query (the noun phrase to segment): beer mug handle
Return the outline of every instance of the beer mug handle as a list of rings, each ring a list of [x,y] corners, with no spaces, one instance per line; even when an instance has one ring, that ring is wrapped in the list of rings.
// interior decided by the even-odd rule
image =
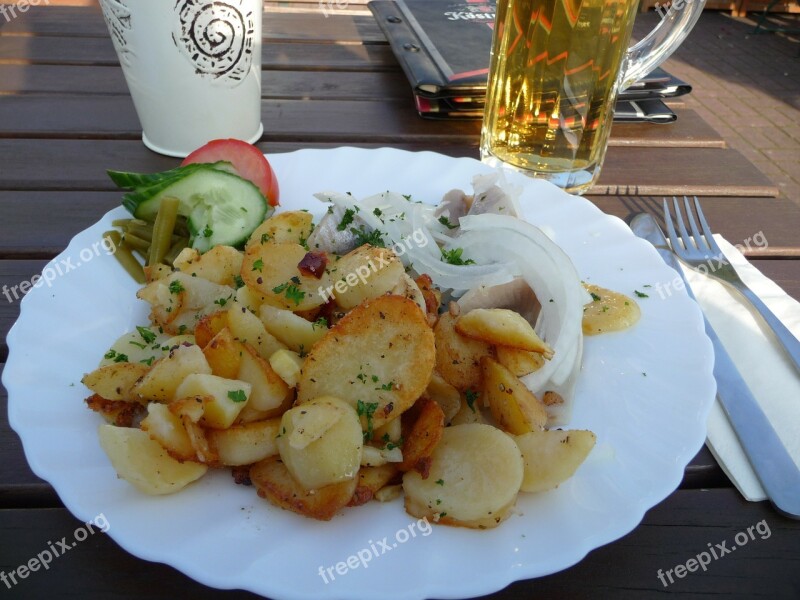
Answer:
[[[661,22],[642,40],[627,51],[627,68],[622,81],[621,89],[625,89],[636,81],[646,76],[667,59],[678,47],[697,23],[706,0],[673,0],[668,7],[656,3],[656,11],[662,18]]]

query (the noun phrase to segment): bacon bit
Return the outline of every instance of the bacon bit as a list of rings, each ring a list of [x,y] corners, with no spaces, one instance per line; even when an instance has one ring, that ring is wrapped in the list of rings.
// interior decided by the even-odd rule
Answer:
[[[304,275],[309,277],[313,277],[320,280],[328,263],[328,259],[327,254],[323,251],[309,251],[297,265],[298,270]]]
[[[426,274],[421,274],[415,281],[421,292],[425,301],[426,307],[426,312],[430,315],[438,315],[438,311],[441,300],[441,291],[434,287],[431,277]]]

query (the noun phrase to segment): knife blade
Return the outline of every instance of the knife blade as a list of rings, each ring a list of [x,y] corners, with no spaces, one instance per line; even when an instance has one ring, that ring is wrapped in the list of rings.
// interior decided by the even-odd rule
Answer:
[[[707,319],[703,314],[706,333],[711,341],[715,352],[715,361],[713,373],[717,383],[717,397],[727,416],[758,478],[771,502],[779,512],[791,518],[800,519],[800,471],[778,436]],[[696,300],[678,262],[658,224],[650,214],[643,213],[635,216],[631,222],[631,228],[635,235],[651,243],[668,266],[674,269],[682,279],[689,297]]]

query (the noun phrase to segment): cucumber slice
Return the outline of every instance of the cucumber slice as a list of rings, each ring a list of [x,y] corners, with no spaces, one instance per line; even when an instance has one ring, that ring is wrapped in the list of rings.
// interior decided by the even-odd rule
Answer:
[[[178,214],[187,217],[192,240],[192,247],[203,252],[215,245],[241,246],[246,241],[258,225],[262,223],[267,214],[268,204],[261,192],[254,184],[234,174],[219,170],[208,164],[199,164],[185,174],[158,182],[125,195],[123,205],[138,218],[151,221],[155,219],[162,198],[168,196],[177,198],[180,203]]]
[[[208,163],[208,165],[198,164],[193,164],[180,167],[166,171],[155,173],[144,173],[126,172],[111,170],[106,171],[112,181],[121,189],[132,190],[139,188],[147,187],[173,179],[183,177],[193,172],[203,166],[211,166],[215,169],[237,174],[230,162],[224,161],[220,161],[215,163]]]

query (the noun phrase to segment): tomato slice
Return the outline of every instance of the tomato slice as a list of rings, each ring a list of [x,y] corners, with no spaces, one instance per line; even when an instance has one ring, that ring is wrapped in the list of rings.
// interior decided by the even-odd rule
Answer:
[[[210,142],[193,152],[183,161],[181,166],[197,163],[212,163],[220,161],[226,161],[231,163],[238,175],[250,181],[258,187],[267,199],[270,206],[277,206],[279,202],[279,187],[276,175],[265,157],[260,150],[253,145],[238,139],[218,139]]]

